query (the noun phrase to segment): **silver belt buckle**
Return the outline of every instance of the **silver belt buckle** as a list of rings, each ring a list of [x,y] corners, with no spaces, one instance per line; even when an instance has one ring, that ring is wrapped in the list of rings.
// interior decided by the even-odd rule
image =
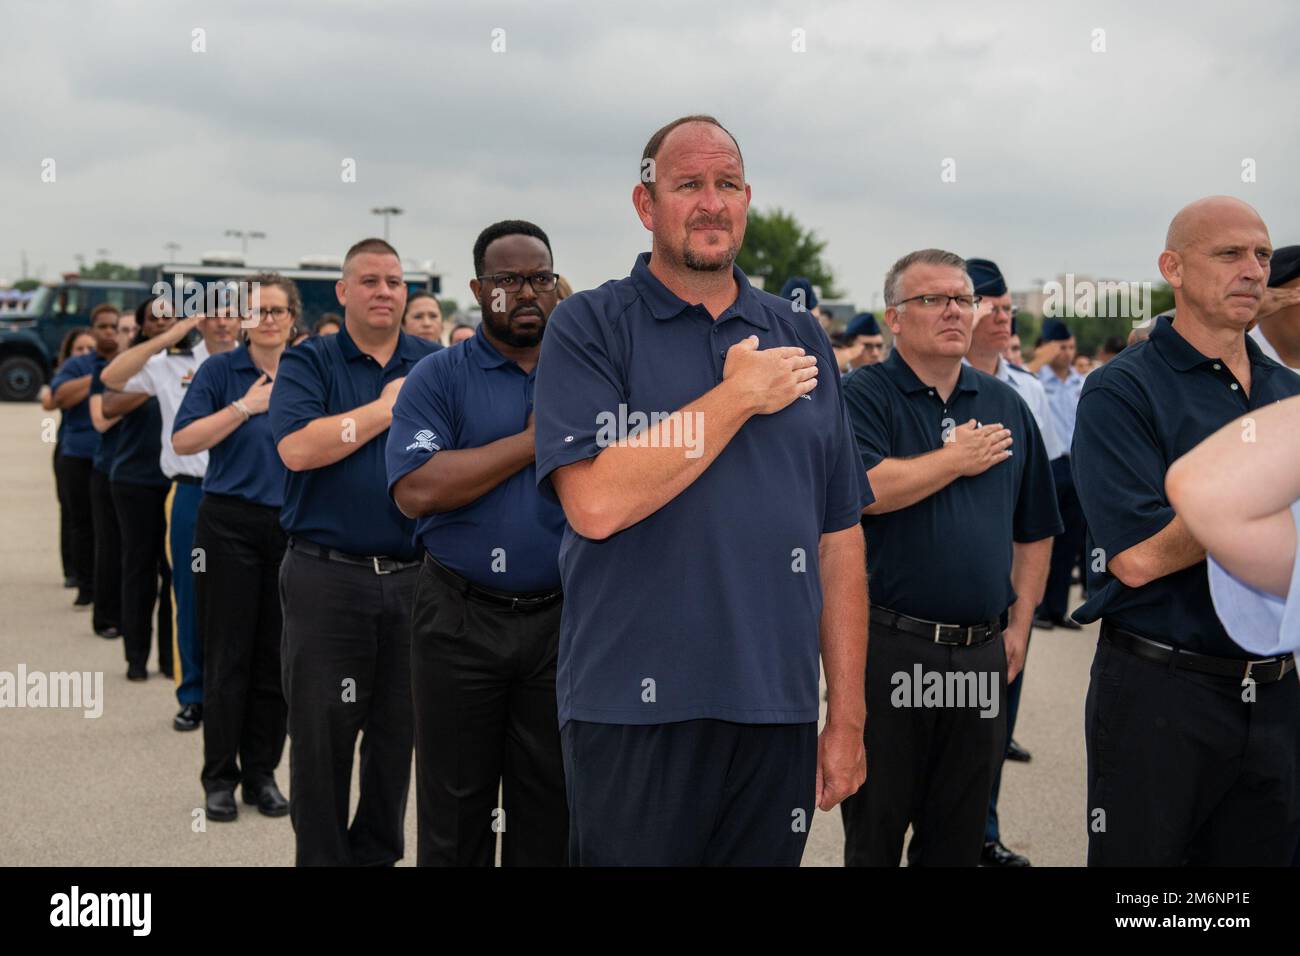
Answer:
[[[377,556],[372,556],[372,561],[376,575],[384,575],[392,573],[391,571],[382,569],[380,565],[380,558]]]
[[[941,643],[940,638],[941,629],[943,625],[940,623],[936,623],[935,626],[933,642],[936,643]]]
[[[1242,682],[1244,684],[1251,680],[1251,672],[1254,666],[1278,662],[1277,658],[1257,660],[1247,660]]]

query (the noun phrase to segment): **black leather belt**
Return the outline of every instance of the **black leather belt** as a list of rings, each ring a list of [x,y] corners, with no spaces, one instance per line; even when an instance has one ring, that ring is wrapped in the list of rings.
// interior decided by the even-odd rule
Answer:
[[[369,568],[378,576],[419,567],[420,561],[405,561],[384,556],[360,556],[348,554],[324,547],[302,538],[291,537],[288,544],[289,548],[326,560]]]
[[[173,477],[177,483],[190,485],[201,486],[203,481],[203,478],[179,474]]]
[[[1248,678],[1258,683],[1272,683],[1280,680],[1296,668],[1294,654],[1251,660],[1214,657],[1177,648],[1113,626],[1103,620],[1101,627],[1101,638],[1141,658],[1154,663],[1231,679],[1244,684]]]
[[[476,585],[442,565],[426,552],[425,561],[430,570],[450,587],[459,593],[496,605],[519,611],[535,611],[551,606],[562,598],[562,590],[558,589],[550,592],[526,593],[517,593],[493,590]]]
[[[873,604],[870,610],[870,621],[912,635],[918,636],[938,644],[973,647],[986,643],[1002,632],[1003,626],[1001,620],[972,625],[954,625],[914,618]]]

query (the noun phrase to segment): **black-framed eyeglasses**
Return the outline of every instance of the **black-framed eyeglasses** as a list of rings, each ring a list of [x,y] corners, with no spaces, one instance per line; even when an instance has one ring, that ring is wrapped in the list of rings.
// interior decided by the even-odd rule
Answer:
[[[274,321],[280,321],[292,313],[287,307],[276,306],[263,309],[259,308],[251,308],[248,313],[248,318],[257,321],[264,317],[269,318]]]
[[[971,312],[982,300],[982,296],[976,295],[964,295],[956,296],[940,294],[925,294],[911,297],[896,303],[896,307],[914,301],[919,302],[925,309],[945,309],[949,303],[955,303],[961,312]]]
[[[556,288],[558,277],[556,273],[547,271],[535,273],[527,276],[511,272],[505,272],[475,277],[480,281],[490,281],[496,287],[508,293],[516,293],[522,290],[524,282],[527,281],[535,293],[551,292]]]

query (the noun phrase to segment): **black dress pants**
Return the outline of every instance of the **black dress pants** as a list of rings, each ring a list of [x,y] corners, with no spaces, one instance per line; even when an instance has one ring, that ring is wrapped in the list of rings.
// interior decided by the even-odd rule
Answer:
[[[1051,465],[1058,505],[1064,528],[1054,539],[1043,600],[1036,613],[1053,620],[1059,620],[1067,616],[1071,580],[1081,552],[1085,547],[1086,535],[1086,521],[1070,469],[1070,459],[1067,454],[1052,461]]]
[[[121,628],[126,660],[132,670],[146,669],[153,635],[153,613],[157,605],[158,664],[161,671],[172,672],[174,619],[172,611],[171,575],[165,552],[166,519],[165,504],[169,486],[153,487],[111,481],[111,493],[121,537]]]
[[[378,573],[371,567],[336,562],[294,549],[292,541],[280,571],[280,592],[283,610],[282,679],[289,710],[290,758],[290,816],[296,833],[296,865],[392,865],[404,854],[404,821],[411,774],[413,724],[411,696],[411,609],[417,570],[413,567],[391,573]],[[359,804],[349,826],[350,785],[357,734],[362,733]]]
[[[1196,673],[1145,660],[1101,638],[1094,657],[1085,711],[1088,778],[1088,866],[1289,866],[1300,835],[1300,686],[1294,672],[1273,683],[1254,683],[1252,700],[1240,680]]]
[[[203,637],[204,661],[203,709],[204,761],[201,777],[205,792],[232,790],[241,782],[251,787],[272,781],[283,752],[286,736],[286,707],[280,684],[280,644],[282,621],[277,581],[286,538],[279,524],[279,510],[228,496],[205,494],[198,507],[193,547],[202,551],[202,571],[194,574],[197,617]]]
[[[664,724],[638,725],[607,724],[568,720],[561,731],[570,818],[570,866],[799,866],[816,805],[817,722],[790,724],[743,724],[713,719],[697,719]]]
[[[122,595],[121,574],[122,546],[116,508],[113,501],[108,475],[96,469],[92,471],[90,488],[94,530],[94,543],[93,628],[97,631],[121,627],[122,615]]]
[[[56,443],[52,460],[55,479],[56,495],[59,506],[59,535],[61,564],[64,578],[75,580],[74,538],[71,512],[59,463],[61,453]]]
[[[497,832],[501,832],[503,866],[564,866],[568,851],[568,819],[555,687],[561,600],[538,610],[514,610],[462,593],[433,571],[427,555],[413,597],[411,674],[415,725],[419,865],[494,866]]]
[[[91,479],[93,468],[91,459],[59,455],[57,466],[58,483],[67,506],[71,521],[73,576],[77,579],[79,590],[82,594],[91,595],[94,591],[95,549],[95,524],[91,500]]]
[[[925,838],[918,852],[909,852],[909,866],[977,866],[980,858],[994,775],[1004,756],[1006,741],[1006,656],[1001,634],[978,646],[960,647],[937,644],[871,620],[866,678],[868,719],[865,740],[868,770],[865,786],[841,803],[846,866],[898,866],[908,825]],[[939,674],[945,688],[962,686],[964,703],[941,694],[936,703],[915,692],[919,665],[922,689]],[[971,700],[971,685],[985,687],[996,709]]]

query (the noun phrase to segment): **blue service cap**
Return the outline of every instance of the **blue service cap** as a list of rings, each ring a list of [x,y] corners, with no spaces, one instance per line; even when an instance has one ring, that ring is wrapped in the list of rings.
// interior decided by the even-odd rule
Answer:
[[[1293,245],[1280,248],[1274,250],[1270,263],[1271,268],[1268,287],[1273,288],[1279,287],[1300,276],[1300,245]]]
[[[996,264],[990,260],[977,258],[966,259],[966,267],[973,284],[974,293],[978,295],[999,296],[1007,294],[1007,286],[1001,272]]]
[[[1065,323],[1056,319],[1048,318],[1043,321],[1041,332],[1041,339],[1046,342],[1051,341],[1063,341],[1074,337]]]
[[[847,325],[845,332],[846,336],[855,337],[859,335],[873,336],[882,334],[876,316],[869,312],[862,312],[854,316]]]
[[[782,287],[779,295],[783,298],[794,301],[796,290],[803,290],[803,306],[810,310],[817,306],[818,300],[810,280],[800,276],[795,276],[788,279]]]

